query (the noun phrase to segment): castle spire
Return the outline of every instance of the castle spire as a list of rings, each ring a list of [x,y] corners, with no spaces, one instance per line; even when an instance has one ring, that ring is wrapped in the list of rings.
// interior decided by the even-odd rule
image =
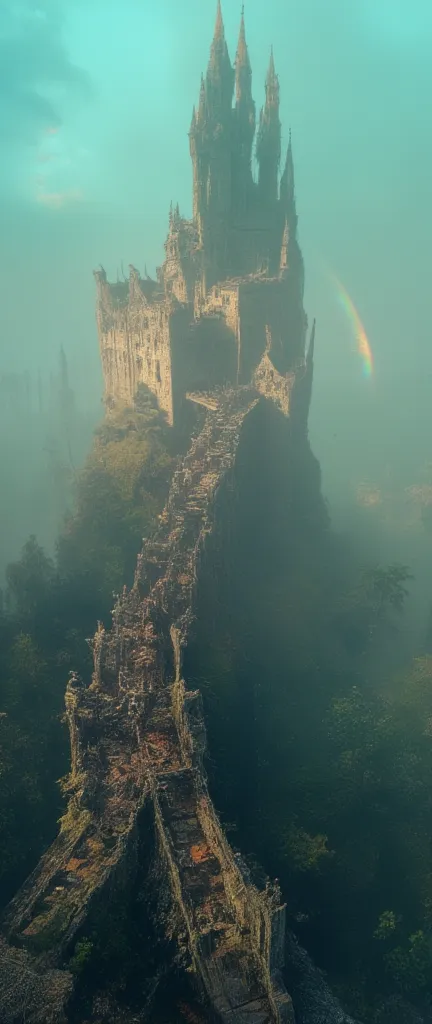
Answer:
[[[218,0],[215,28],[211,47],[206,79],[206,90],[207,108],[220,124],[221,118],[228,118],[230,114],[234,82],[234,73],[230,60],[226,40],[220,0]]]
[[[244,100],[249,101],[251,98],[251,80],[252,76],[251,67],[246,39],[244,12],[244,4],[242,9],[238,43],[235,62],[236,100],[237,104]]]
[[[217,7],[216,20],[215,25],[214,38],[224,38],[224,28],[222,11],[221,4],[221,0],[217,0]]]
[[[274,59],[273,46],[271,46],[269,65],[267,73],[265,85],[266,99],[266,107],[275,107],[278,111],[279,107],[279,83],[278,76],[276,75]]]
[[[283,207],[289,223],[291,233],[295,235],[297,224],[297,219],[295,193],[294,166],[293,158],[291,128],[290,130],[289,139],[284,170],[280,182],[280,200]]]
[[[308,348],[307,355],[307,365],[311,366],[313,365],[315,345],[316,324],[316,320],[314,319]]]
[[[208,73],[215,72],[217,73],[223,70],[224,66],[227,62],[231,68],[226,40],[221,5],[221,0],[217,1],[217,10],[214,34],[211,46],[208,70]]]
[[[201,241],[211,233],[216,220],[225,224],[232,201],[231,189],[232,169],[232,104],[234,84],[234,70],[231,64],[226,41],[220,0],[218,0],[215,26],[206,76],[201,81],[200,99],[196,117],[190,132],[190,150],[192,159],[194,183],[193,190],[193,214]],[[210,246],[214,255],[214,275],[217,260],[221,259],[226,246],[226,240],[218,236],[218,243]]]
[[[289,133],[289,139],[284,170],[281,182],[284,181],[289,191],[294,191],[294,170],[292,146],[292,138],[291,127]]]
[[[256,150],[257,159],[259,164],[259,183],[262,196],[267,202],[273,202],[277,200],[278,182],[278,174],[281,151],[281,126],[279,118],[279,81],[275,69],[274,57],[272,46],[265,84],[265,104],[261,111]]]
[[[247,208],[253,187],[253,182],[251,166],[253,141],[255,133],[256,116],[255,107],[252,95],[252,74],[246,38],[244,12],[244,5],[242,9],[238,43],[235,62],[235,86],[236,102],[233,114],[235,125],[233,155],[233,197],[238,211]]]
[[[200,91],[198,111],[197,116],[197,122],[202,124],[205,118],[206,94],[204,77],[205,76],[201,75]]]
[[[289,265],[289,247],[290,235],[288,219],[286,217],[285,223],[281,249],[280,268],[281,274],[288,269]]]
[[[250,70],[250,62],[247,45],[245,29],[244,6],[243,4],[241,14],[241,18],[238,43],[236,55],[236,67],[246,67]]]

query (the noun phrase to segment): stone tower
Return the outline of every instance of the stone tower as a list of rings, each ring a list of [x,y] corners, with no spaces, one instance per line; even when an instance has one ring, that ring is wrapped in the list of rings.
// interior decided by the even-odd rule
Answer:
[[[304,279],[303,262],[298,242],[291,138],[281,176],[281,126],[279,116],[279,83],[272,50],[265,85],[265,101],[260,114],[257,133],[251,67],[242,12],[234,69],[228,53],[220,1],[206,74],[202,76],[198,105],[194,108],[189,135],[193,174],[193,219],[183,219],[177,205],[170,210],[165,262],[157,271],[157,279],[143,278],[131,266],[129,281],[109,285],[104,270],[97,271],[97,318],[107,409],[133,405],[139,383],[143,383],[154,393],[171,426],[180,421],[185,401],[218,387],[252,385],[275,402],[286,415],[297,412],[306,423],[309,385],[301,385],[302,402],[292,402],[294,385],[312,372],[304,353],[307,324],[303,306]],[[259,180],[252,176],[252,154],[255,137]]]

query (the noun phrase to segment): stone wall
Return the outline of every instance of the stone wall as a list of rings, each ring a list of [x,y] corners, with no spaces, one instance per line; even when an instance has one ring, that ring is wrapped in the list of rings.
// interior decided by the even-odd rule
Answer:
[[[173,387],[171,361],[171,327],[172,305],[157,288],[155,282],[145,291],[146,282],[141,281],[137,272],[131,267],[129,287],[118,302],[115,289],[108,285],[104,279],[98,278],[98,295],[97,318],[101,357],[105,386],[105,400],[108,410],[115,405],[133,406],[139,383],[144,383],[155,395],[162,411],[166,412],[168,423],[173,424]]]
[[[267,350],[254,374],[254,383],[256,388],[264,397],[273,402],[276,406],[285,416],[289,416],[291,409],[291,395],[296,382],[296,378],[295,374],[290,374],[282,375],[278,373],[270,359]]]
[[[228,327],[220,309],[216,307],[213,314],[209,312],[191,323],[189,311],[178,310],[172,320],[172,347],[171,354],[173,379],[175,387],[174,396],[175,420],[179,421],[181,403],[189,391],[207,391],[235,384],[237,380],[237,343],[232,330]]]
[[[174,214],[171,210],[169,234],[165,244],[166,259],[159,272],[167,295],[173,295],[180,304],[189,305],[193,304],[196,279],[199,274],[200,259],[197,250],[197,231],[192,221],[188,221],[180,217],[177,210]]]
[[[265,352],[280,376],[293,372],[304,356],[306,321],[299,282],[290,269],[273,279],[264,275],[227,281],[214,285],[207,294],[187,286],[173,255],[162,276],[171,293],[167,296],[155,282],[142,281],[132,268],[129,286],[110,286],[99,274],[97,318],[107,408],[133,405],[139,383],[144,383],[155,395],[170,424],[175,424],[187,391],[207,389],[229,383],[250,384]],[[267,348],[266,327],[271,330],[271,347]],[[194,291],[194,303],[177,299],[190,299]],[[172,277],[164,278],[167,271],[172,272]],[[272,397],[273,389],[269,389],[268,398]]]

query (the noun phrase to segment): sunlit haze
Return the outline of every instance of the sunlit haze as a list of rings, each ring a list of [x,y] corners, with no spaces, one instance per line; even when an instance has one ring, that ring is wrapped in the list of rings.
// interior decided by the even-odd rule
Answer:
[[[306,269],[306,309],[317,321],[316,369],[311,424],[311,437],[330,488],[354,467],[366,471],[364,452],[381,451],[381,463],[391,462],[402,447],[404,459],[422,444],[423,422],[428,410],[432,363],[429,329],[429,251],[432,221],[428,192],[432,169],[432,136],[428,129],[431,88],[432,11],[427,0],[363,0],[360,5],[341,0],[271,0],[268,6],[249,0],[245,12],[257,107],[262,103],[265,71],[272,42],[281,86],[281,113],[285,143],[292,128],[300,234]],[[162,257],[170,200],[178,201],[183,215],[191,214],[191,173],[187,134],[209,48],[215,13],[215,0],[190,0],[183,5],[167,0],[152,5],[148,0],[4,0],[0,15],[1,78],[0,123],[3,141],[1,169],[1,371],[50,367],[61,343],[68,355],[72,379],[84,407],[98,407],[101,384],[95,325],[93,268],[102,263],[112,280],[129,262],[152,273]],[[349,320],[339,303],[332,277],[336,274],[357,310],[373,351],[374,381],[364,378]],[[234,59],[241,5],[225,0],[224,13],[230,56]]]

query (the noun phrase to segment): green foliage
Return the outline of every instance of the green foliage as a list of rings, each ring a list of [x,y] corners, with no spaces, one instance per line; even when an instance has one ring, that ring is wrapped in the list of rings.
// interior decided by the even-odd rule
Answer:
[[[380,640],[380,631],[386,626],[393,625],[392,617],[395,613],[400,615],[410,591],[406,585],[413,577],[406,566],[396,564],[387,568],[376,566],[366,569],[362,572],[355,586],[342,596],[335,608],[334,625],[340,630],[345,642],[352,652],[358,655],[363,653],[370,648],[373,641]]]
[[[76,506],[74,514],[67,524],[59,543],[58,560],[60,571],[67,578],[80,572],[83,586],[90,586],[95,602],[99,602],[99,616],[107,617],[106,600],[132,580],[137,553],[144,538],[152,529],[166,497],[174,463],[169,451],[169,431],[152,397],[142,388],[136,410],[124,410],[110,415],[97,430],[92,450],[77,480]]]
[[[9,565],[6,572],[7,585],[12,604],[19,616],[28,617],[34,613],[39,603],[43,599],[52,583],[55,572],[55,567],[52,561],[47,557],[34,536],[31,536],[24,546],[20,561]]]
[[[328,848],[328,840],[326,836],[319,834],[312,836],[307,833],[303,828],[297,828],[291,823],[283,839],[283,850],[284,854],[290,862],[291,866],[297,871],[303,872],[319,870],[323,859],[329,858],[331,854]]]
[[[391,980],[401,992],[415,997],[424,992],[429,991],[432,984],[432,948],[431,937],[426,935],[421,929],[409,936],[407,942],[402,946],[398,946],[384,955],[384,964]]]
[[[381,941],[386,941],[393,936],[401,919],[392,911],[385,911],[380,915],[377,927],[374,933],[374,938],[375,938]]]
[[[71,668],[89,677],[91,671],[90,654],[86,640],[94,631],[100,618],[108,625],[115,592],[132,580],[136,557],[145,534],[152,531],[166,497],[173,466],[168,429],[152,396],[142,388],[136,410],[118,413],[107,418],[96,432],[93,447],[81,472],[77,475],[74,513],[66,523],[59,541],[56,563],[46,555],[33,536],[29,538],[18,561],[7,567],[6,612],[0,613],[0,904],[8,899],[55,834],[65,800],[56,781],[68,771],[69,745],[62,720],[66,679]],[[66,816],[62,820],[62,827],[80,827]]]
[[[74,976],[79,976],[83,971],[90,964],[94,950],[94,942],[88,938],[84,937],[76,943],[73,955],[69,962],[69,969]]]
[[[359,592],[380,612],[389,607],[399,612],[403,610],[404,603],[409,593],[405,585],[412,577],[407,567],[395,564],[387,568],[378,566],[368,570],[362,574]]]

